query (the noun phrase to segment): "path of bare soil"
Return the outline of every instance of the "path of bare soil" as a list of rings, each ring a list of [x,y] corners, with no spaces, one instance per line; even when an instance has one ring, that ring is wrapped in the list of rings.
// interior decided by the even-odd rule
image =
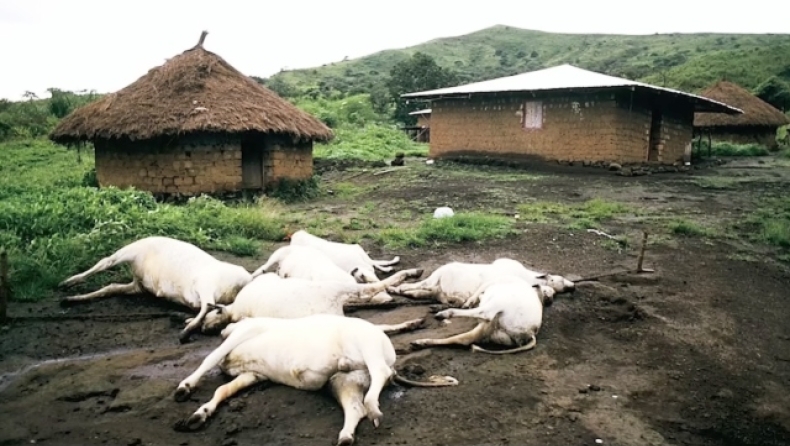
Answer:
[[[390,387],[382,396],[383,424],[377,429],[364,421],[357,430],[358,445],[428,444],[433,445],[789,445],[790,436],[790,333],[788,329],[790,272],[779,262],[734,260],[732,241],[688,237],[651,245],[644,265],[658,271],[652,276],[623,276],[582,283],[574,294],[560,295],[546,311],[536,350],[518,355],[491,356],[462,349],[420,350],[408,360],[429,374],[448,374],[460,379],[459,387],[432,389]],[[14,321],[0,337],[0,444],[243,445],[333,445],[342,423],[342,411],[328,395],[261,384],[229,400],[202,431],[182,434],[171,427],[207,400],[225,379],[216,372],[206,377],[190,401],[177,404],[171,396],[176,387],[220,341],[218,337],[199,336],[190,344],[180,346],[176,337],[185,317],[174,308],[145,297],[112,298],[63,310],[54,296],[34,304],[12,303],[11,315],[151,313],[154,317],[123,321],[78,320],[62,321]],[[399,184],[397,190],[372,190],[364,200],[405,200],[422,213],[449,202],[458,209],[473,209],[479,202],[501,209],[527,198],[572,202],[597,197],[713,220],[729,220],[754,206],[754,197],[775,194],[788,184],[787,168],[740,162],[690,174],[629,178],[591,169],[532,178],[456,175]],[[517,236],[495,242],[400,252],[403,267],[420,266],[428,273],[450,260],[489,261],[505,255],[552,272],[585,276],[635,265],[635,247],[618,251],[606,247],[598,235],[551,224],[535,224]],[[431,318],[426,329],[393,337],[397,348],[406,349],[411,339],[457,333],[473,324],[459,319],[446,326]],[[376,321],[398,321],[431,313],[428,305],[350,314]],[[618,222],[606,230],[638,233],[638,223]],[[268,253],[256,258],[228,258],[255,269]],[[720,188],[703,188],[695,185],[702,177],[716,177]],[[355,178],[360,185],[383,180],[369,175]],[[371,246],[374,254],[393,254]],[[762,260],[763,251],[755,247],[753,254]]]

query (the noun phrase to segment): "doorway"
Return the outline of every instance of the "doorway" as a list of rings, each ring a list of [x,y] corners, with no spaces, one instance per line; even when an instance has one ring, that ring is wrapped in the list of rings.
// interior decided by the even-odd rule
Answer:
[[[653,110],[651,117],[651,123],[649,137],[648,152],[647,161],[658,161],[662,142],[661,137],[662,116],[660,110]]]
[[[260,145],[244,139],[241,144],[242,158],[242,181],[244,189],[259,189],[263,187],[264,181],[264,173],[263,152],[264,148]]]

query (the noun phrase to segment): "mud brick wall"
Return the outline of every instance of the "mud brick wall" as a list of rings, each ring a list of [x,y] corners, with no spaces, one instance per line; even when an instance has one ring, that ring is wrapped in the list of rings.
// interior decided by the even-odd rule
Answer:
[[[447,99],[434,101],[432,105],[430,156],[436,158],[476,154],[490,156],[519,157],[534,157],[546,160],[579,161],[611,161],[623,163],[645,162],[647,158],[652,113],[647,106],[642,106],[626,94],[598,93],[560,96],[529,97],[519,96],[484,99]],[[668,109],[664,116],[661,135],[662,140],[660,156],[664,161],[682,158],[686,145],[691,141],[693,114],[689,107],[676,110]],[[542,129],[524,129],[520,120],[524,101],[542,101]]]
[[[145,141],[101,140],[95,142],[95,151],[97,179],[100,186],[115,186],[123,188],[130,186],[155,193],[169,193],[192,194],[234,191],[240,189],[242,184],[241,169],[241,147],[239,138],[214,136],[186,137],[171,141],[149,140]]]
[[[296,142],[279,139],[268,142],[266,146],[267,148],[264,154],[264,166],[265,176],[264,178],[265,186],[270,186],[282,179],[301,180],[305,180],[311,178],[313,174],[313,157],[312,155],[313,145],[312,141],[302,141]]]
[[[661,126],[661,142],[662,146],[659,152],[659,162],[666,163],[682,162],[686,148],[692,142],[693,132],[693,110],[689,108],[687,109],[672,108],[663,110]]]

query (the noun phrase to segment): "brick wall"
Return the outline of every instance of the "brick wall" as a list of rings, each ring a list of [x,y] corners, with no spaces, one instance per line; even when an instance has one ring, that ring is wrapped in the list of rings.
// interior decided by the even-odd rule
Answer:
[[[139,141],[114,141],[99,140],[95,142],[95,153],[97,178],[100,186],[133,187],[155,193],[170,193],[193,194],[205,192],[212,193],[238,190],[241,186],[241,147],[239,138],[210,136],[195,137],[185,136],[169,143],[157,140]]]
[[[466,100],[454,99],[437,100],[432,103],[430,156],[436,158],[458,155],[476,154],[542,158],[546,160],[591,161],[614,161],[624,163],[646,162],[652,112],[643,98],[635,100],[628,94],[598,93],[537,98],[525,97],[508,97]],[[686,146],[691,141],[693,113],[689,107],[677,107],[677,111],[667,105],[667,111],[662,121],[660,161],[671,162],[682,157]],[[522,123],[524,101],[541,101],[541,129],[524,129]]]
[[[303,180],[311,178],[313,174],[313,160],[312,153],[313,145],[311,141],[292,142],[284,139],[273,140],[267,144],[267,149],[264,155],[265,182],[265,186],[272,185],[281,179]]]
[[[154,193],[176,193],[186,195],[196,195],[202,193],[234,192],[243,189],[242,166],[242,138],[237,136],[193,135],[172,140],[126,141],[112,141],[100,140],[95,142],[95,153],[97,178],[100,186],[112,185],[123,188],[131,186]],[[268,186],[283,178],[300,180],[309,178],[313,175],[312,141],[293,141],[289,138],[267,135],[245,139],[243,144],[253,144],[263,151],[264,186]]]

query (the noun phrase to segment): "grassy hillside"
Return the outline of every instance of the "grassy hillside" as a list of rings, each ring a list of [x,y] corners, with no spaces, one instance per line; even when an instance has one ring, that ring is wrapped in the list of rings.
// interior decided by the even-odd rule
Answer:
[[[387,50],[365,57],[309,69],[285,71],[272,76],[267,83],[275,80],[301,89],[319,87],[353,94],[372,91],[383,84],[391,67],[418,51],[431,55],[441,66],[454,69],[466,83],[504,76],[565,63],[613,75],[689,90],[699,89],[724,76],[751,89],[772,75],[780,75],[790,81],[790,35],[671,34],[640,36],[559,34],[520,29],[500,25],[463,36],[438,39],[405,49]]]

